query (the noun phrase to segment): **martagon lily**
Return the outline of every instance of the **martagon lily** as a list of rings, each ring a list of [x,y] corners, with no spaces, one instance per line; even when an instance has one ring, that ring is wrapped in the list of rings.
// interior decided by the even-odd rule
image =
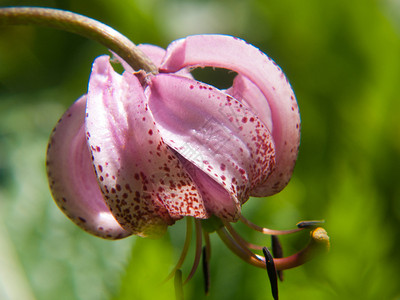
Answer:
[[[143,236],[158,236],[163,234],[167,226],[188,215],[200,219],[206,219],[213,215],[227,222],[236,222],[240,217],[241,205],[252,196],[269,196],[281,190],[289,180],[296,160],[300,134],[300,121],[298,107],[291,88],[281,70],[266,56],[257,49],[241,40],[221,35],[197,35],[173,42],[166,51],[154,46],[139,46],[159,67],[159,75],[136,74],[126,65],[126,71],[121,75],[114,71],[107,56],[98,57],[93,65],[87,94],[74,103],[56,126],[48,146],[47,167],[51,189],[56,201],[63,211],[82,228],[101,237],[115,239],[132,234]],[[197,66],[210,66],[230,69],[238,73],[231,88],[224,92],[191,78],[188,72],[178,71]]]
[[[180,259],[168,278],[176,275],[179,290],[181,274],[180,268],[188,251],[194,218],[196,238],[195,261],[186,281],[192,277],[203,254],[206,289],[208,291],[208,264],[210,257],[209,233],[216,231],[226,245],[238,256],[248,263],[268,270],[274,298],[277,298],[276,277],[282,270],[298,266],[308,260],[317,250],[329,248],[329,238],[317,221],[300,222],[294,230],[280,231],[259,227],[241,216],[241,206],[252,197],[265,197],[278,193],[289,183],[296,162],[300,140],[300,118],[298,106],[291,86],[279,66],[257,48],[240,39],[225,35],[194,35],[172,42],[166,50],[152,45],[140,45],[135,47],[152,61],[151,71],[134,68],[133,64],[115,54],[112,60],[123,64],[124,72],[120,74],[114,70],[109,56],[100,56],[94,62],[90,76],[87,94],[78,99],[64,114],[55,127],[49,141],[46,162],[50,188],[56,203],[71,220],[87,232],[105,239],[119,239],[132,235],[147,237],[160,237],[178,220],[187,217],[187,235]],[[198,67],[224,68],[237,73],[230,88],[222,90],[194,79],[189,71]],[[283,257],[277,235],[296,232],[303,229],[311,229],[311,241],[303,250],[289,257]],[[240,221],[254,229],[272,236],[272,257],[268,248],[250,244],[235,231],[230,223]],[[57,11],[57,19],[65,13]],[[203,233],[205,245],[202,252]],[[40,17],[45,16],[39,8]],[[261,250],[263,255],[256,254]]]
[[[221,222],[215,228],[229,247],[250,263],[265,267],[265,259],[252,253],[228,223],[241,219],[247,224],[252,224],[241,216],[241,207],[251,196],[262,197],[276,194],[289,182],[296,161],[300,137],[300,120],[298,106],[289,83],[279,67],[258,49],[237,38],[223,35],[196,35],[175,41],[166,50],[150,45],[137,46],[158,66],[159,73],[155,75],[135,71],[120,59],[126,71],[121,75],[114,71],[108,56],[101,56],[94,61],[89,83],[88,93],[73,104],[54,129],[48,146],[47,167],[51,190],[58,205],[78,226],[95,235],[109,239],[119,239],[132,234],[155,237],[162,235],[167,227],[183,217],[193,217],[198,220],[216,218]],[[232,87],[224,91],[193,79],[189,72],[191,68],[206,66],[224,68],[237,72]],[[295,259],[279,258],[275,263],[277,269],[291,268],[303,262],[301,255]],[[274,235],[287,232],[265,231]],[[233,238],[224,230],[223,225],[231,232]]]

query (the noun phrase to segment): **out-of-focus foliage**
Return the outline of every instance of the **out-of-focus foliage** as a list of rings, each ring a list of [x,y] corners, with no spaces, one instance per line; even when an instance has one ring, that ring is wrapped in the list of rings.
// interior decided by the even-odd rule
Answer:
[[[36,5],[68,9],[105,22],[138,43],[153,43],[164,47],[173,39],[196,33],[223,33],[238,36],[257,46],[273,58],[285,71],[295,90],[302,114],[302,143],[299,158],[292,181],[282,193],[267,199],[253,199],[244,206],[243,215],[259,224],[274,228],[289,228],[302,219],[324,219],[333,246],[330,253],[299,268],[285,272],[285,281],[279,284],[281,299],[400,299],[400,256],[398,252],[400,245],[400,99],[398,92],[400,77],[400,6],[398,1],[348,0],[327,1],[307,0],[196,1],[192,0],[90,0],[30,1],[0,0],[0,6],[21,5]],[[92,62],[95,57],[108,51],[102,46],[74,35],[45,28],[19,27],[2,27],[0,31],[0,299],[174,299],[173,282],[160,284],[177,259],[184,237],[184,225],[179,222],[162,240],[148,240],[135,237],[116,242],[103,241],[82,232],[59,212],[52,200],[47,185],[44,166],[47,139],[53,126],[66,107],[85,92]],[[209,299],[271,299],[266,271],[244,264],[225,248],[216,237],[212,235],[211,286]],[[204,299],[202,275],[200,270],[185,288],[187,299]],[[281,238],[287,255],[306,244],[306,235]],[[250,240],[269,245],[269,240],[249,232],[240,223],[235,227]],[[187,275],[190,267],[190,256],[182,271]]]

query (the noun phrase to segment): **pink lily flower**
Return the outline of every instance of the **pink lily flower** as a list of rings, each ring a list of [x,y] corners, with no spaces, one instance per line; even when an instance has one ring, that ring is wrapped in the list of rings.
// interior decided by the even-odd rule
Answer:
[[[238,236],[229,223],[240,220],[254,229],[273,235],[289,233],[301,230],[277,231],[258,227],[241,217],[241,207],[251,196],[263,197],[275,194],[284,188],[291,177],[297,156],[300,139],[300,116],[293,90],[280,68],[268,57],[258,49],[237,38],[221,35],[197,35],[174,41],[166,50],[148,45],[138,46],[158,67],[158,74],[136,72],[121,60],[126,71],[121,75],[113,70],[108,55],[95,59],[90,77],[88,92],[74,103],[64,114],[54,129],[48,146],[47,169],[51,190],[57,204],[70,219],[87,232],[106,239],[117,239],[132,235],[157,237],[162,235],[168,226],[187,215],[196,219],[218,219],[216,230],[228,247],[244,260],[254,265],[265,268],[267,259],[250,251],[253,246]],[[192,78],[190,69],[207,66],[228,69],[237,73],[232,86],[224,91]],[[276,257],[274,262],[278,271],[304,263],[306,250],[288,258]],[[198,264],[201,245],[201,225],[196,221],[196,233],[200,242],[191,276]]]
[[[98,57],[93,65],[87,94],[74,103],[57,124],[49,143],[47,166],[51,190],[58,205],[79,226],[91,233],[106,238],[119,238],[132,234],[144,236],[162,234],[167,226],[186,215],[201,219],[214,215],[229,222],[236,222],[240,216],[241,205],[251,196],[263,197],[277,193],[287,184],[293,171],[300,139],[300,120],[298,108],[292,89],[279,67],[258,49],[236,38],[220,35],[197,35],[173,42],[166,50],[146,44],[140,47],[159,67],[159,74],[142,78],[125,64],[127,71],[120,75],[114,71],[107,56]],[[185,69],[206,66],[230,69],[238,73],[232,87],[225,92],[191,78]]]

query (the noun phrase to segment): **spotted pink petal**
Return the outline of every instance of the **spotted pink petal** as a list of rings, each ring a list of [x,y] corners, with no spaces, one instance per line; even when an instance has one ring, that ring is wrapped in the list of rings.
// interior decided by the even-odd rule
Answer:
[[[207,209],[217,216],[230,221],[236,220],[240,211],[240,205],[248,199],[249,191],[254,187],[265,181],[270,174],[274,166],[274,146],[268,130],[258,117],[237,100],[226,94],[208,85],[190,79],[172,75],[159,74],[151,79],[150,87],[147,91],[149,100],[149,106],[153,114],[164,141],[182,157],[196,167],[189,167],[186,161],[185,165],[199,187],[205,199]]]
[[[47,170],[51,191],[57,204],[64,213],[76,224],[88,232],[100,237],[110,239],[118,239],[131,235],[119,225],[104,202],[103,196],[98,185],[90,156],[90,152],[87,147],[84,124],[86,96],[83,96],[74,103],[64,114],[54,129],[48,145],[47,158]]]
[[[162,140],[147,105],[142,86],[137,78],[127,71],[121,76],[112,69],[107,56],[97,58],[94,64],[89,83],[87,106],[86,129],[99,184],[109,206],[116,219],[129,232],[142,236],[157,236],[163,233],[168,225],[173,224],[174,220],[186,215],[204,218],[208,216],[204,206],[195,186],[180,162]]]
[[[271,115],[273,127],[271,132],[274,140],[276,152],[276,169],[266,182],[252,190],[251,194],[255,196],[268,196],[278,192],[285,187],[291,177],[297,156],[300,139],[300,118],[297,103],[292,89],[281,69],[268,57],[258,49],[242,40],[230,36],[218,35],[195,35],[173,42],[167,49],[167,55],[160,68],[160,72],[172,73],[187,67],[208,66],[230,69],[245,77],[258,87],[267,100]],[[252,99],[246,99],[247,103],[252,103]]]
[[[269,105],[266,105],[267,101],[264,95],[256,85],[252,83],[249,79],[239,74],[234,79],[232,87],[225,91],[227,93],[244,104],[251,109],[252,112],[256,114],[259,118],[267,127],[272,133],[273,127],[271,115],[271,111]]]

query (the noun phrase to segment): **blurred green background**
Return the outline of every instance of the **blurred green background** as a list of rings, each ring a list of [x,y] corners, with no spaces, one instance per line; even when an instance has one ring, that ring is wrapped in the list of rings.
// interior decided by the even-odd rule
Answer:
[[[252,221],[270,228],[289,229],[302,219],[325,219],[332,246],[330,253],[299,268],[285,272],[285,281],[279,284],[281,299],[400,299],[400,175],[400,0],[340,0],[330,1],[308,0],[232,0],[115,0],[59,0],[33,1],[0,0],[0,6],[33,5],[67,9],[95,18],[117,29],[137,43],[152,43],[165,47],[174,39],[197,33],[222,33],[238,36],[260,48],[275,60],[286,73],[297,95],[302,117],[302,144],[293,179],[282,193],[266,199],[253,199],[244,206],[243,214]],[[23,27],[2,27],[0,31],[0,299],[38,300],[67,299],[99,300],[112,299],[174,299],[173,282],[160,284],[178,258],[184,238],[184,222],[179,222],[160,241],[132,237],[118,242],[102,241],[83,232],[62,215],[53,202],[48,188],[44,165],[47,140],[53,126],[66,108],[86,90],[92,60],[108,51],[96,43],[71,34],[45,28]],[[216,237],[212,235],[211,288],[208,299],[272,299],[266,272],[245,264],[233,255]],[[185,289],[186,299],[204,299],[202,274],[200,269]],[[307,240],[306,233],[281,238],[287,255],[304,246]],[[269,237],[260,237],[237,223],[236,228],[250,240],[270,245]],[[184,275],[190,271],[190,256],[183,269]]]

